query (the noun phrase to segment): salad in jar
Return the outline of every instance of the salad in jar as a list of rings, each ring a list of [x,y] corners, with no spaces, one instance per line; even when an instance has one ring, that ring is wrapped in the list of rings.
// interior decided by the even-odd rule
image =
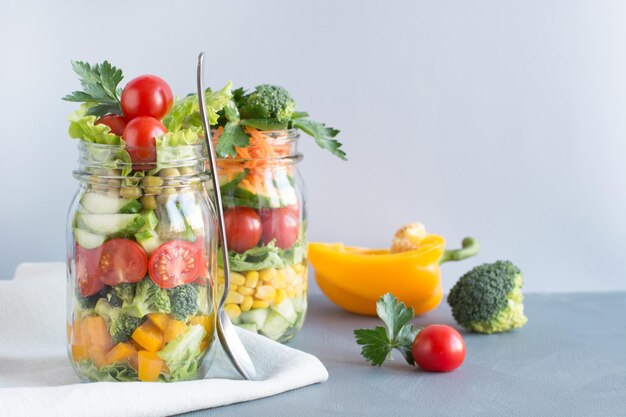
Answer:
[[[70,116],[69,136],[79,139],[79,168],[73,174],[81,182],[68,214],[68,355],[79,377],[85,381],[176,381],[203,378],[215,336],[216,287],[214,282],[217,272],[216,212],[204,189],[208,176],[205,166],[207,151],[200,136],[199,110],[197,95],[174,100],[171,88],[163,79],[152,75],[138,76],[121,89],[122,71],[105,61],[101,64],[73,63],[74,71],[79,75],[82,89],[65,96],[64,100],[81,103],[80,108]],[[231,88],[229,84],[220,90],[206,92],[207,111],[211,120],[216,124],[218,113],[231,99]]]
[[[287,90],[279,86],[264,84],[247,93],[241,88],[233,90],[233,97],[219,114],[213,137],[218,155],[218,168],[229,254],[230,275],[231,281],[224,308],[233,322],[243,328],[263,335],[280,342],[286,342],[293,338],[301,327],[306,316],[308,279],[306,202],[297,164],[303,157],[298,151],[299,132],[303,131],[313,137],[317,144],[345,160],[345,155],[335,137],[340,131],[309,119],[307,113],[295,111],[295,103]],[[223,292],[224,277],[221,261],[217,276],[218,292]]]

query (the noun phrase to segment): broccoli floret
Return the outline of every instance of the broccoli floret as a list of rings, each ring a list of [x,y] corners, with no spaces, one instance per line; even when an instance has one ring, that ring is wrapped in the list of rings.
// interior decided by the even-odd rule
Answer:
[[[199,295],[198,291],[192,283],[187,285],[181,285],[166,291],[170,298],[171,308],[171,312],[177,320],[186,322],[189,317],[197,313],[199,309]]]
[[[97,303],[94,310],[96,314],[104,318],[112,338],[114,344],[120,343],[128,340],[134,331],[141,323],[142,319],[130,316],[124,314],[121,307],[115,307],[110,304],[102,297]]]
[[[135,294],[131,303],[124,303],[123,308],[123,312],[130,316],[140,318],[150,313],[169,313],[171,309],[170,300],[166,291],[158,286],[149,278],[145,278],[135,285]]]
[[[112,287],[112,293],[120,300],[124,303],[130,304],[133,300],[135,295],[135,285],[131,283],[121,283]]]
[[[461,277],[451,290],[447,299],[452,309],[453,316],[460,325],[469,330],[480,333],[490,333],[506,331],[524,326],[528,318],[524,315],[523,296],[521,289],[523,279],[521,270],[508,261],[498,261],[491,264],[484,264],[474,268]]]
[[[86,310],[93,309],[97,302],[99,298],[105,296],[105,293],[102,291],[90,296],[84,297],[80,294],[80,291],[76,290],[76,296],[77,304],[81,309]]]
[[[240,109],[240,114],[242,119],[255,119],[274,118],[282,122],[290,120],[295,108],[295,102],[291,97],[287,90],[279,86],[267,84],[256,86],[256,90],[240,99],[243,103]]]

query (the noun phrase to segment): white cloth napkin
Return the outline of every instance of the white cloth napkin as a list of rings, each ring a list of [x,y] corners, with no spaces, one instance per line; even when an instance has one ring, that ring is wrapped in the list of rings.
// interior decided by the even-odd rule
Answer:
[[[19,265],[12,281],[0,281],[0,415],[5,416],[150,416],[163,416],[257,399],[324,381],[329,377],[322,363],[314,356],[285,346],[253,333],[237,329],[256,366],[258,375],[257,381],[243,381],[234,370],[224,352],[219,348],[209,374],[204,380],[172,383],[113,382],[81,383],[71,368],[66,351],[66,292],[65,265],[60,263],[36,264]]]

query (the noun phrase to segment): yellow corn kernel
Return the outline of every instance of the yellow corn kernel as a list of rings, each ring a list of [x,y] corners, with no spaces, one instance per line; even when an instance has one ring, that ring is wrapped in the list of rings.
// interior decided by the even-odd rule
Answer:
[[[254,288],[258,285],[259,277],[259,273],[256,271],[248,271],[246,274],[246,281],[245,286],[250,288]]]
[[[258,300],[254,300],[252,304],[252,309],[260,309],[269,307],[269,303],[265,301]]]
[[[244,286],[242,286],[237,289],[237,291],[238,293],[243,295],[246,296],[250,296],[254,294],[255,293],[255,289],[246,287]]]
[[[233,320],[237,318],[241,314],[241,310],[239,306],[235,304],[225,304],[224,306],[224,310],[227,314],[231,320]]]
[[[230,275],[230,280],[231,284],[238,286],[240,286],[245,285],[246,281],[246,280],[245,276],[239,273],[235,272],[231,272]]]
[[[228,294],[226,298],[225,303],[229,303],[240,304],[244,301],[244,296],[236,292],[231,290]]]
[[[238,288],[238,286],[236,285],[230,285],[229,287],[229,291],[234,291],[236,292]]]
[[[274,304],[279,304],[283,302],[281,301],[284,301],[286,297],[287,296],[285,291],[282,289],[278,289],[276,292],[276,294],[274,300]]]
[[[218,268],[217,273],[218,277],[222,277],[223,279],[224,275],[224,270],[222,268]]]
[[[223,294],[224,290],[224,284],[222,283],[223,284],[218,284],[217,291],[219,298]]]
[[[257,288],[255,295],[256,298],[264,301],[271,302],[273,301],[276,295],[276,289],[273,287],[268,285],[264,285]]]
[[[302,264],[296,264],[292,266],[293,270],[298,274],[301,274],[305,268],[306,267]]]
[[[218,284],[223,284],[225,283],[225,279],[223,275],[218,275],[217,280]]]
[[[285,289],[286,296],[289,298],[292,298],[296,296],[296,292],[293,286],[287,286]]]
[[[267,282],[271,281],[277,274],[277,272],[275,268],[268,268],[270,269],[266,269],[259,272],[259,279],[260,279]]]
[[[240,307],[242,312],[248,311],[251,309],[254,302],[253,298],[250,296],[245,296],[244,299],[244,301],[242,302]]]

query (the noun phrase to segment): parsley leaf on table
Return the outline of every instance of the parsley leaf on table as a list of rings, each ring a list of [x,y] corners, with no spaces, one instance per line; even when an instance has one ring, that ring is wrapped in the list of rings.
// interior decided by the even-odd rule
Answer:
[[[122,70],[112,66],[107,60],[100,64],[91,65],[88,63],[80,61],[73,61],[72,65],[74,72],[80,77],[80,81],[83,91],[75,91],[62,98],[66,101],[88,103],[93,105],[88,108],[88,115],[100,117],[109,113],[122,114],[120,103],[121,90],[117,87],[123,78]]]
[[[386,359],[390,356],[392,350],[396,349],[401,352],[406,361],[411,365],[415,364],[412,352],[412,345],[420,329],[416,329],[410,322],[414,316],[414,310],[406,307],[404,303],[400,302],[390,292],[379,299],[376,305],[377,314],[385,324],[385,327],[378,326],[373,329],[358,329],[354,331],[357,343],[362,346],[361,353],[372,366],[381,366]]]

